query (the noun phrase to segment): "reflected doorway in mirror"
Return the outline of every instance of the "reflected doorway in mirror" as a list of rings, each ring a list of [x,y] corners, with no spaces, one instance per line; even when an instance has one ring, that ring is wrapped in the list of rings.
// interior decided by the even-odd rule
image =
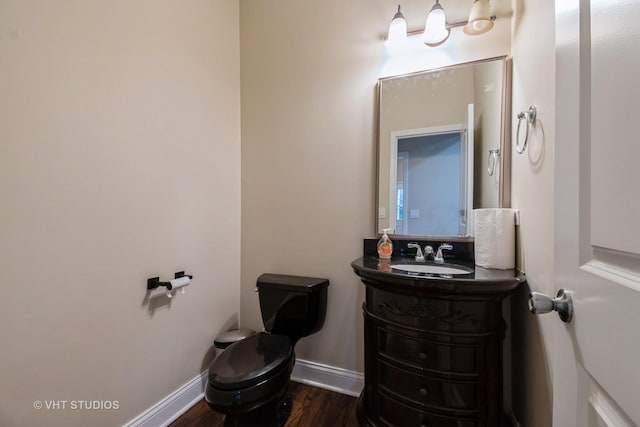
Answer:
[[[389,212],[395,212],[395,218],[390,218],[390,227],[395,229],[394,234],[413,235],[421,234],[436,235],[469,235],[471,231],[470,211],[472,206],[473,186],[473,120],[468,120],[466,124],[461,124],[391,132],[389,175],[390,201]],[[473,104],[469,107],[469,117],[473,117]]]

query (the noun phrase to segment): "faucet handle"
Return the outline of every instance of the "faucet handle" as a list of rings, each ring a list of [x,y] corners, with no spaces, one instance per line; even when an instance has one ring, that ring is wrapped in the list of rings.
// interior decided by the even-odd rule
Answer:
[[[407,248],[416,248],[416,252],[415,259],[416,261],[421,262],[425,261],[425,259],[423,253],[419,244],[414,242],[407,244]]]
[[[439,263],[444,263],[444,257],[442,251],[443,250],[452,250],[453,246],[452,245],[447,243],[444,243],[439,246],[436,255],[434,259],[434,262]]]

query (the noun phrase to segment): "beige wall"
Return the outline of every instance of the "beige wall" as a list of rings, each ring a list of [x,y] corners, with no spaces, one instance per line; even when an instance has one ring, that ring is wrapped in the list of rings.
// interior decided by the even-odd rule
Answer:
[[[545,427],[551,425],[552,390],[550,348],[550,341],[553,329],[558,327],[558,319],[554,316],[532,316],[527,311],[527,298],[529,289],[554,296],[553,272],[554,268],[554,204],[554,171],[555,71],[554,4],[552,0],[540,1],[526,0],[520,3],[515,12],[513,27],[513,114],[512,138],[514,145],[517,122],[515,115],[533,105],[537,106],[538,114],[536,129],[532,135],[526,152],[521,155],[512,149],[512,206],[520,210],[521,220],[518,237],[520,258],[518,264],[527,274],[528,285],[513,296],[513,364],[514,410],[522,425],[529,427]]]
[[[363,299],[363,287],[350,268],[350,262],[362,255],[362,238],[375,236],[376,146],[376,83],[390,61],[385,55],[382,37],[396,8],[385,0],[302,2],[294,0],[242,0],[241,5],[242,105],[242,173],[243,177],[242,210],[242,278],[241,301],[243,326],[262,328],[257,297],[253,291],[257,276],[264,271],[322,276],[331,279],[327,320],[322,331],[299,342],[296,351],[299,358],[361,372],[363,368],[361,303]],[[420,63],[422,68],[503,55],[510,51],[509,18],[497,21],[495,32],[479,37],[465,37],[458,28],[448,43],[433,51]],[[425,3],[413,0],[402,4],[412,29],[424,24]]]
[[[68,425],[115,426],[128,421],[203,371],[214,334],[239,311],[240,252],[240,132],[238,1],[179,2],[175,1],[59,1],[0,1],[0,266],[3,282],[0,304],[0,426]],[[182,268],[196,277],[186,294],[150,303],[146,297],[146,278],[154,276],[169,277]],[[119,411],[35,410],[32,403],[36,400],[119,400]]]
[[[363,22],[372,23],[373,28],[384,24],[388,17],[363,0],[352,2],[302,2],[294,0],[243,0],[241,4],[242,104],[242,167],[243,171],[242,212],[242,322],[244,326],[262,329],[257,296],[253,291],[256,279],[263,272],[274,272],[325,277],[331,280],[326,322],[321,332],[299,342],[295,350],[299,359],[308,359],[347,369],[362,369],[362,316],[359,308],[363,297],[363,290],[348,264],[362,252],[362,237],[371,235],[374,229],[373,205],[375,188],[374,105],[379,48],[372,40],[371,28]]]

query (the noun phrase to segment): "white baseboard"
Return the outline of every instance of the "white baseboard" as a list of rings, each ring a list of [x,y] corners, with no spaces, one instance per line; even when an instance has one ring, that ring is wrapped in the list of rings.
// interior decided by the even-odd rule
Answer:
[[[298,382],[352,396],[359,396],[364,386],[364,378],[363,374],[357,372],[331,366],[305,360],[297,359],[292,374],[291,379]]]
[[[125,427],[166,427],[203,398],[206,385],[208,378],[206,370],[160,401],[140,415],[126,424]]]
[[[125,424],[125,427],[166,427],[203,398],[204,392],[208,378],[206,370],[178,389],[132,420]],[[358,396],[364,385],[364,378],[362,374],[356,372],[314,362],[297,359],[294,367],[291,379],[298,382],[352,396]]]

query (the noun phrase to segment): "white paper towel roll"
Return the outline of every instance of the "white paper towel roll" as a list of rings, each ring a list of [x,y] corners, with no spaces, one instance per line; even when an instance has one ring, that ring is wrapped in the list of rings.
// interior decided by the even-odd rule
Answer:
[[[474,210],[475,243],[474,245],[475,257],[475,264],[481,267],[499,269],[511,269],[515,268],[515,231],[516,209],[496,208],[494,209],[478,209]]]

